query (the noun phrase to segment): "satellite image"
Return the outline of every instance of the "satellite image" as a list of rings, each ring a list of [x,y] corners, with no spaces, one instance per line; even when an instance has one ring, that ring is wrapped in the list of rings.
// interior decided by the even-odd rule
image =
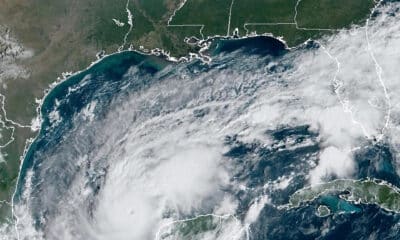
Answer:
[[[396,0],[46,0],[0,0],[0,240],[335,240],[400,240],[400,1]]]

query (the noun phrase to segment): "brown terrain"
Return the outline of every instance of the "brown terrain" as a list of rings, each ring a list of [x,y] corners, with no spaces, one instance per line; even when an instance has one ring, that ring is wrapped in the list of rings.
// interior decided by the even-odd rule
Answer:
[[[67,1],[59,0],[0,0],[0,93],[5,96],[4,112],[0,112],[2,121],[0,142],[3,146],[14,137],[14,141],[0,149],[1,153],[0,164],[0,220],[11,215],[5,213],[10,211],[9,205],[16,181],[21,157],[26,144],[26,140],[34,136],[35,132],[31,130],[29,126],[36,115],[37,104],[35,100],[43,98],[45,90],[64,72],[74,72],[85,68],[96,59],[96,54],[103,49],[107,53],[115,52],[122,45],[125,34],[130,30],[127,21],[126,0],[114,0],[111,5],[109,0],[71,0]],[[160,6],[164,9],[161,15],[146,13],[147,5],[138,0],[130,0],[129,8],[133,15],[135,25],[128,37],[126,46],[132,43],[135,47],[142,46],[149,47],[153,46],[164,47],[161,33],[166,32],[166,21],[178,5],[179,0],[150,0],[152,6]],[[112,21],[113,17],[125,23],[124,27],[119,27]]]

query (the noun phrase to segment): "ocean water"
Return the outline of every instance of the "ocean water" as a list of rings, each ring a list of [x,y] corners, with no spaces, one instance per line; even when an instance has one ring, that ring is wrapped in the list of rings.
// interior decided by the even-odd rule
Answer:
[[[289,51],[281,42],[271,37],[258,37],[236,40],[217,40],[209,47],[212,60],[209,64],[196,60],[174,64],[162,58],[129,51],[108,56],[86,70],[72,76],[54,88],[45,98],[41,110],[42,124],[39,134],[28,150],[23,163],[14,200],[14,211],[20,236],[32,239],[291,239],[399,239],[399,214],[388,212],[376,206],[349,203],[334,196],[323,196],[304,206],[289,210],[281,207],[288,203],[290,195],[303,187],[339,178],[363,179],[368,178],[383,179],[400,188],[396,147],[398,143],[396,132],[398,110],[394,106],[389,127],[386,123],[388,103],[378,77],[368,48],[360,47],[353,49],[355,43],[365,47],[365,29],[356,27],[351,34],[346,31],[334,36],[324,38],[319,42],[311,41]],[[383,59],[386,48],[396,44],[397,38],[386,39],[386,44],[381,44],[379,37],[385,29],[378,18],[371,30],[377,38],[371,38],[377,48],[376,55]],[[190,223],[197,229],[192,231],[174,230],[167,234],[167,229],[179,222]],[[386,71],[385,80],[390,93],[396,89],[396,74]],[[195,225],[198,216],[211,216],[219,220],[215,229],[211,223]],[[320,204],[328,206],[332,213],[325,217],[317,217],[316,210]],[[389,61],[382,61],[382,69],[388,69]],[[384,136],[380,142],[375,141],[383,132]],[[383,8],[380,16],[387,16]]]

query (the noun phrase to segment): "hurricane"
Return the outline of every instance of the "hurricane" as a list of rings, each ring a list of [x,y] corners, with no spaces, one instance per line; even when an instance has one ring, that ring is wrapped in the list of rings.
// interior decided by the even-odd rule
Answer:
[[[323,197],[307,205],[296,208],[286,207],[291,195],[300,189],[337,179],[379,178],[399,188],[400,100],[400,69],[398,65],[400,53],[400,4],[388,2],[375,9],[364,25],[356,25],[289,49],[278,39],[266,36],[237,39],[215,39],[207,51],[211,59],[210,63],[195,59],[188,61],[172,62],[165,58],[131,51],[123,51],[105,57],[88,68],[69,77],[50,90],[42,102],[40,110],[41,128],[25,153],[13,201],[14,226],[9,227],[6,239],[111,239],[120,240],[222,239],[226,240],[287,239],[355,239],[359,236],[377,236],[381,239],[395,239],[400,232],[399,214],[387,211],[374,204],[354,204],[339,198]],[[330,217],[320,217],[316,213],[319,202],[332,205]]]

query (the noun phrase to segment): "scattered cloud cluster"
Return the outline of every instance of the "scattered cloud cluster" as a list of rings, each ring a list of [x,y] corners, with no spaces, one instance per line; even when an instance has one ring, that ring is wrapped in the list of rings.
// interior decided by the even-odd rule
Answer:
[[[4,80],[19,78],[26,78],[29,76],[29,72],[18,62],[24,59],[31,57],[34,53],[32,51],[25,48],[14,38],[11,35],[8,29],[4,26],[0,26],[0,80],[4,85]]]
[[[184,64],[170,66],[159,75],[166,76],[142,91],[132,93],[121,102],[117,97],[106,115],[99,119],[94,115],[100,103],[88,105],[76,118],[74,131],[68,135],[68,141],[61,143],[58,149],[47,153],[45,166],[38,170],[43,177],[39,194],[43,205],[54,209],[43,230],[50,239],[128,239],[154,239],[158,229],[169,222],[208,213],[235,214],[238,203],[232,194],[243,187],[243,183],[236,181],[231,171],[234,167],[225,155],[229,149],[224,144],[224,137],[234,135],[244,142],[256,141],[267,146],[272,141],[264,132],[284,126],[310,125],[312,130],[318,133],[322,149],[316,162],[310,162],[309,184],[317,184],[328,177],[351,178],[356,170],[352,153],[369,141],[379,140],[388,141],[396,146],[400,143],[398,131],[399,97],[396,93],[399,89],[397,60],[400,43],[397,3],[389,3],[378,10],[382,13],[369,22],[368,27],[358,26],[321,39],[315,48],[300,47],[277,59],[254,55],[244,55],[240,52],[226,53],[216,58],[207,71],[196,71]],[[246,236],[246,227],[256,220],[264,205],[269,203],[269,196],[260,196],[252,202],[242,224],[235,224],[227,226],[231,232],[239,232]],[[59,182],[51,177],[62,166],[63,174],[73,179],[68,185],[53,186]],[[293,173],[287,173],[278,187],[283,189],[288,185]],[[138,78],[136,66],[125,75],[126,79]],[[98,190],[91,188],[88,183],[94,179],[101,179]],[[20,234],[25,234],[25,225],[20,223]],[[54,188],[67,187],[61,191]],[[33,206],[28,203],[29,212]],[[78,163],[79,171],[74,170]]]

